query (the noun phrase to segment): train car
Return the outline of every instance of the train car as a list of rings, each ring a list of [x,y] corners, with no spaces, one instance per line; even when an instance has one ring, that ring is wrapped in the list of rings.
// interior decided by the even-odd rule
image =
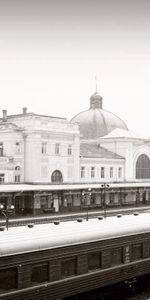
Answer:
[[[113,284],[130,280],[137,278],[142,275],[150,273],[150,213],[144,213],[140,215],[129,215],[112,217],[104,219],[92,219],[88,221],[80,219],[78,221],[49,223],[49,224],[24,226],[16,228],[9,228],[9,230],[0,231],[0,299],[27,300],[56,300],[60,299]]]

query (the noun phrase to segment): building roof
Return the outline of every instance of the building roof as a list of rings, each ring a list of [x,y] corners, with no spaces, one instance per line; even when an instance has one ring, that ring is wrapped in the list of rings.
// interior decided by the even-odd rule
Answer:
[[[67,222],[61,222],[57,227],[54,223],[48,224],[36,225],[32,228],[28,228],[27,226],[15,227],[16,228],[10,227],[8,231],[0,231],[0,238],[1,241],[0,246],[0,257],[5,257],[10,256],[17,254],[26,253],[44,250],[53,249],[81,244],[84,244],[90,242],[102,241],[125,236],[131,236],[150,232],[150,213],[144,213],[138,216],[130,215],[122,216],[122,218],[112,217],[107,218],[102,220],[94,219],[90,219],[87,223],[86,221],[80,222],[75,221]]]
[[[96,139],[99,137],[107,135],[109,133],[113,130],[117,128],[128,130],[128,129],[126,125],[119,117],[112,113],[103,109],[102,104],[102,97],[96,92],[95,94],[91,96],[90,100],[91,102],[90,109],[89,109],[85,111],[81,112],[71,119],[71,123],[78,123],[79,125],[80,130],[81,134],[81,138],[86,139]]]
[[[145,136],[143,136],[137,133],[133,133],[133,132],[122,129],[117,128],[115,129],[111,132],[107,134],[108,135],[101,137],[104,139],[115,139],[113,138],[118,139],[118,138],[120,139],[124,138],[131,139],[135,139],[150,140],[150,138],[149,138]]]
[[[94,143],[81,143],[80,146],[80,156],[87,157],[99,158],[112,159],[123,159],[125,158],[121,156],[104,148],[99,146],[98,144]]]

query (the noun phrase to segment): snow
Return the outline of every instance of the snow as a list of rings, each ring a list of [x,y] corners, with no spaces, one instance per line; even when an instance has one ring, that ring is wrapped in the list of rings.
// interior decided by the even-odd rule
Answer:
[[[67,246],[68,245],[75,245],[81,243],[86,243],[92,241],[104,240],[125,235],[131,235],[140,233],[145,232],[150,232],[150,213],[144,213],[137,216],[131,215],[122,216],[121,218],[113,217],[109,217],[105,219],[101,220],[95,219],[90,219],[89,221],[83,220],[83,222],[72,221],[70,222],[60,222],[59,226],[52,223],[48,224],[36,225],[32,228],[28,228],[27,226],[17,227],[10,227],[8,231],[6,230],[0,232],[0,256],[4,256],[13,255],[19,253],[23,253],[41,250]]]

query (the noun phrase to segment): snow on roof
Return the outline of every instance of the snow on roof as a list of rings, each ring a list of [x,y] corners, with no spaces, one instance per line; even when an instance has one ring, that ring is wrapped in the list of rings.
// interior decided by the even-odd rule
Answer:
[[[96,219],[92,219],[88,221],[79,222],[75,221],[67,222],[61,222],[58,226],[52,223],[48,224],[36,225],[32,228],[28,228],[27,226],[15,227],[10,227],[8,231],[6,230],[0,232],[0,257],[24,253],[33,252],[41,250],[52,249],[63,247],[71,245],[84,244],[84,243],[97,241],[120,237],[127,235],[132,235],[142,233],[150,232],[150,213],[144,213],[138,216],[130,215],[122,216],[122,218],[113,217],[109,217],[105,219],[101,220]]]
[[[115,138],[127,138],[138,139],[142,139],[146,140],[145,139],[149,140],[149,138],[145,136],[141,136],[140,134],[134,133],[130,131],[125,130],[117,128],[118,129],[115,129],[109,133],[109,134],[102,137],[102,139]]]
[[[81,143],[80,146],[80,156],[87,157],[98,158],[115,159],[123,159],[125,158],[115,153],[104,148],[99,146],[98,144],[94,143]]]
[[[64,190],[69,191],[74,191],[82,189],[90,189],[88,188],[95,189],[100,189],[102,188],[101,184],[104,182],[102,181],[98,183],[88,183],[66,184],[68,183],[60,184],[0,184],[0,193],[4,193],[27,192],[45,192],[60,191]],[[150,180],[146,180],[130,182],[129,181],[119,182],[115,182],[109,183],[110,189],[113,188],[134,188],[139,187],[143,188],[150,187]]]

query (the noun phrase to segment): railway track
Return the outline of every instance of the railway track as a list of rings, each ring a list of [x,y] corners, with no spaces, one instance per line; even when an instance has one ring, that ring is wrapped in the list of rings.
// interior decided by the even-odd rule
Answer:
[[[94,212],[88,211],[78,213],[62,214],[55,215],[41,216],[35,217],[15,218],[17,219],[11,218],[9,220],[9,227],[25,226],[26,225],[30,223],[37,224],[53,223],[56,221],[62,222],[74,220],[83,219],[88,221],[90,219],[95,218],[99,218],[97,217],[103,218],[117,215],[115,216],[121,217],[121,215],[130,214],[135,214],[144,213],[148,211],[148,208],[144,207],[138,208],[140,207],[136,208],[131,208],[115,210],[108,210],[107,212],[101,211]],[[0,220],[0,226],[5,226],[6,222],[4,218]]]

